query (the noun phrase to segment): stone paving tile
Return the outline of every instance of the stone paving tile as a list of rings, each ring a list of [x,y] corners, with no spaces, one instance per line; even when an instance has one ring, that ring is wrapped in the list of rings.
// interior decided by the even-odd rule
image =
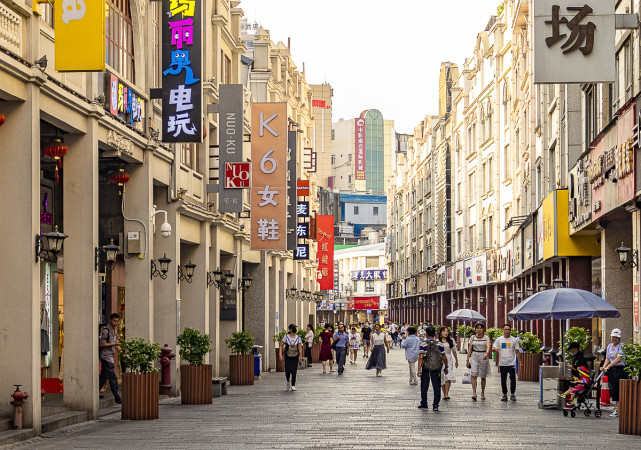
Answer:
[[[418,387],[408,385],[407,365],[401,351],[395,348],[388,356],[388,370],[383,371],[383,377],[377,378],[374,371],[364,371],[365,359],[361,357],[355,366],[347,365],[345,374],[339,377],[336,373],[323,374],[320,363],[299,373],[296,392],[286,391],[284,373],[265,374],[254,386],[229,387],[227,396],[215,399],[212,406],[182,406],[176,398],[161,403],[159,420],[146,422],[121,421],[119,413],[52,432],[14,445],[8,448],[69,449],[156,449],[161,448],[200,449],[204,448],[219,449],[254,448],[263,449],[337,448],[346,449],[398,448],[409,449],[437,446],[450,449],[467,448],[538,448],[598,448],[641,449],[641,438],[617,434],[617,419],[608,418],[606,410],[601,420],[590,417],[563,418],[561,411],[537,409],[538,383],[518,383],[517,402],[500,402],[500,380],[495,368],[487,382],[486,401],[471,402],[471,387],[459,384],[464,370],[460,366],[455,373],[460,381],[452,386],[450,401],[442,401],[439,413],[417,409],[420,398]]]

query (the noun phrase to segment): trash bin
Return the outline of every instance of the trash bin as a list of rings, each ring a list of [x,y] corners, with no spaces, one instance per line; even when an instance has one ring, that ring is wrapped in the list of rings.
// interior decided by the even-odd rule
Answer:
[[[252,348],[251,354],[254,355],[254,372],[255,378],[260,378],[261,374],[262,360],[262,354],[260,354],[259,349],[263,349],[263,346],[257,345],[253,345]]]

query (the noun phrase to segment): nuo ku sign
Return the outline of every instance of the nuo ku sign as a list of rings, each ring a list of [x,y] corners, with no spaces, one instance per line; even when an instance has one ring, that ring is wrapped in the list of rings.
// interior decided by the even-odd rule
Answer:
[[[535,24],[534,37],[534,83],[584,83],[613,82],[615,78],[615,57],[614,53],[615,39],[615,2],[599,0],[583,0],[579,2],[567,0],[535,0],[534,5]]]
[[[162,75],[163,142],[202,142],[202,101],[201,46],[201,2],[197,0],[162,0]]]

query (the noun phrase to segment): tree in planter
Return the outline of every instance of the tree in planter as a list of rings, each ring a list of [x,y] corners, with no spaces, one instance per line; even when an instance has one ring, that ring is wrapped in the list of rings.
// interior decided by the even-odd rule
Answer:
[[[519,347],[526,353],[534,354],[541,353],[541,342],[537,335],[535,335],[530,332],[526,332],[519,335],[520,342]]]
[[[637,381],[641,380],[641,344],[637,343],[629,342],[621,346],[622,351],[625,356],[625,365],[624,369],[632,379]]]
[[[272,337],[272,341],[275,343],[280,344],[280,343],[284,337],[288,332],[288,330],[283,330],[285,329],[281,330]]]
[[[624,357],[625,365],[624,369],[631,378],[631,379],[619,381],[619,400],[616,405],[619,413],[619,434],[641,435],[641,419],[638,417],[641,412],[641,344],[637,343],[629,342],[620,346]]]
[[[154,361],[160,357],[161,350],[159,344],[150,342],[140,338],[132,338],[124,341],[120,344],[119,358],[120,364],[124,371],[140,374],[141,373],[148,373],[157,372],[158,368],[154,367]]]
[[[225,342],[232,354],[230,357],[230,381],[232,385],[254,385],[254,357],[251,355],[247,355],[254,345],[255,339],[248,331],[233,332],[231,337],[225,340]]]
[[[159,415],[158,395],[159,391],[158,370],[154,365],[155,360],[159,358],[161,353],[160,345],[140,338],[134,338],[122,341],[119,356],[122,369],[126,371],[122,376],[123,382],[121,419],[128,419],[141,420],[158,419]]]
[[[503,333],[502,329],[497,328],[493,327],[488,329],[487,330],[485,334],[493,341],[494,341],[499,337],[503,335]]]
[[[204,360],[205,355],[211,351],[211,340],[210,336],[192,328],[186,327],[183,332],[183,333],[177,336],[177,343],[180,347],[180,355],[181,359],[187,362],[191,365],[202,365]]]
[[[462,339],[470,337],[473,331],[473,327],[466,325],[461,325],[457,327],[457,335],[461,337]]]
[[[571,327],[565,334],[565,346],[563,349],[564,353],[568,351],[568,347],[570,343],[577,342],[580,346],[580,352],[583,353],[592,341],[591,335],[589,334],[587,329],[580,327]],[[562,344],[559,340],[559,347],[560,349]]]
[[[518,359],[519,367],[518,372],[520,381],[539,381],[539,367],[541,363],[541,342],[537,335],[535,335],[530,332],[526,332],[519,335],[519,347],[524,352],[518,355]]]

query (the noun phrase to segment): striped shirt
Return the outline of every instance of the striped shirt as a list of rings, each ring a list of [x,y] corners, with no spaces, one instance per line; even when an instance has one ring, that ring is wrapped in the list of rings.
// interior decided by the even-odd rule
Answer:
[[[426,355],[428,346],[428,344],[432,341],[436,342],[441,355],[445,355],[445,349],[444,344],[432,337],[428,337],[424,342],[421,342],[419,351],[419,355]]]

